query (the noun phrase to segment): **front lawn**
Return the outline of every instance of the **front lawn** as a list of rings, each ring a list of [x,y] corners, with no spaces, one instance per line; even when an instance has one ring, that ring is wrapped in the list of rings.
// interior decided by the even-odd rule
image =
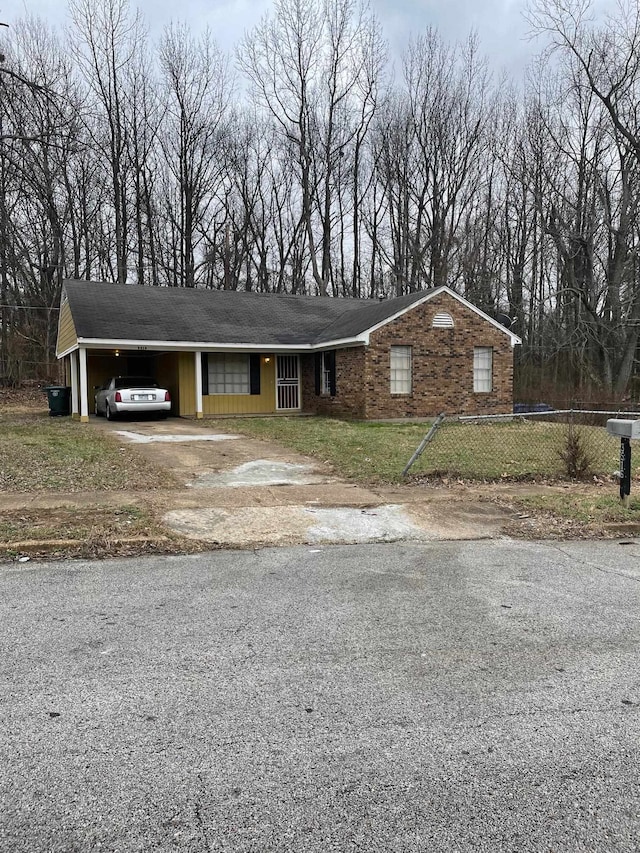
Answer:
[[[170,487],[173,482],[171,477],[158,470],[113,437],[66,417],[50,418],[46,410],[12,407],[5,398],[0,409],[0,492],[73,492],[97,490],[153,490]]]
[[[0,492],[47,492],[138,491],[137,506],[128,505],[123,494],[122,505],[100,506],[100,500],[78,507],[5,511],[0,528],[0,554],[47,552],[83,556],[197,549],[196,545],[164,534],[153,505],[153,490],[175,488],[177,481],[152,465],[135,448],[122,444],[103,430],[64,418],[49,418],[44,400],[38,397],[28,405],[12,405],[11,396],[0,390]],[[516,420],[496,423],[445,423],[410,472],[407,482],[414,485],[431,482],[536,480],[552,482],[567,478],[561,456],[567,445],[567,427],[562,424]],[[320,461],[335,475],[365,484],[402,483],[401,472],[429,429],[429,423],[352,422],[314,417],[207,419],[192,424],[202,430],[238,433],[277,443]],[[549,494],[533,495],[510,486],[511,495],[492,487],[465,485],[476,493],[477,499],[504,503],[514,511],[517,521],[512,534],[536,538],[615,534],[616,528],[633,535],[640,507],[633,484],[631,506],[623,507],[617,498],[617,486],[610,476],[618,463],[619,441],[608,436],[603,427],[580,426],[580,440],[593,468],[584,486],[549,489]],[[48,548],[41,549],[36,542],[49,540]],[[57,550],[59,540],[72,543]]]
[[[280,417],[275,418],[234,418],[200,422],[210,431],[241,433],[248,436],[277,442],[300,453],[312,456],[325,463],[338,475],[364,483],[398,482],[400,473],[428,428],[428,423],[399,423],[355,422],[316,417]]]
[[[562,457],[567,445],[567,428],[566,424],[515,420],[494,422],[445,422],[409,472],[409,478],[434,477],[480,480],[554,480],[568,477]],[[310,455],[329,465],[338,474],[363,483],[397,483],[402,481],[402,471],[430,427],[428,423],[355,422],[315,417],[245,418],[221,419],[215,422],[214,429],[241,433],[256,438],[276,441],[301,453]],[[619,441],[607,435],[603,427],[581,426],[577,431],[590,463],[587,476],[610,476],[619,462]],[[203,425],[210,430],[214,424],[204,420]]]

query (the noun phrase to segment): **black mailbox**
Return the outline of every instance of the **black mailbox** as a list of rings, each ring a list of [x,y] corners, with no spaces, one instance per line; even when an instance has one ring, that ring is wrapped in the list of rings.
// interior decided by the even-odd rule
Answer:
[[[625,505],[628,504],[630,492],[631,480],[631,447],[630,440],[640,438],[640,420],[613,418],[615,419],[608,419],[606,427],[608,433],[614,436],[620,437],[621,442],[620,453],[620,498]]]

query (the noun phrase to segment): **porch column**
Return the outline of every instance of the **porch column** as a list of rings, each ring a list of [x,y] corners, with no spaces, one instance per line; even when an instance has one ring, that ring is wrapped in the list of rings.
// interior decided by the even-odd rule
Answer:
[[[202,383],[202,353],[198,351],[194,353],[195,385],[196,409],[196,419],[203,419],[203,406]]]
[[[85,423],[89,421],[87,393],[88,391],[87,372],[87,353],[85,347],[79,347],[79,369],[80,413],[80,421]]]
[[[70,371],[71,393],[71,411],[73,420],[78,420],[80,416],[79,414],[78,385],[78,352],[74,350],[70,354]]]

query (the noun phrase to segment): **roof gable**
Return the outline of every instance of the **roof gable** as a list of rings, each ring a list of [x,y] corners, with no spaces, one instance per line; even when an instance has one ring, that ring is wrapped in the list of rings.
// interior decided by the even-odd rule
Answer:
[[[444,293],[456,300],[510,338],[512,346],[518,345],[522,343],[520,338],[496,320],[460,295],[446,286],[442,286],[426,291],[419,292],[419,298],[414,300],[412,304],[406,307],[402,308],[398,311],[367,330],[368,334],[389,323],[401,316],[409,310],[425,303],[437,296]]]

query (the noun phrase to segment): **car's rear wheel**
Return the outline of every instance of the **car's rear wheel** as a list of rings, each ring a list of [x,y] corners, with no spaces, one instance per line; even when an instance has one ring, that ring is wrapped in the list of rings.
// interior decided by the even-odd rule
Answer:
[[[107,420],[113,420],[114,418],[114,414],[111,409],[107,401],[105,409],[105,415]]]

